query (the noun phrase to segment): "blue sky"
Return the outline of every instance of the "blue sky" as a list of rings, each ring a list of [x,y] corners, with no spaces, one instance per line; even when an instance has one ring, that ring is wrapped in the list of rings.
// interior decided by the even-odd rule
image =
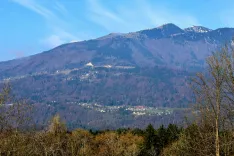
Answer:
[[[166,23],[174,23],[182,28],[189,27],[193,25],[200,25],[215,29],[221,27],[234,27],[234,0],[0,0],[0,61],[3,61],[31,55],[50,49],[64,43],[85,40],[102,36],[112,32],[119,32],[126,33],[159,26]]]

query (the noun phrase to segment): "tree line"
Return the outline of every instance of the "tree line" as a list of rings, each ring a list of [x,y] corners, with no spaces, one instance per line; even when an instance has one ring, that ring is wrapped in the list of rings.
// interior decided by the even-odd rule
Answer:
[[[55,115],[46,129],[39,131],[34,131],[32,127],[28,125],[30,118],[30,113],[31,106],[22,101],[10,103],[11,99],[9,96],[10,88],[7,84],[4,86],[0,94],[0,155],[7,155],[73,155],[88,156],[92,155],[103,156],[156,156],[160,155],[171,156],[191,156],[195,155],[204,156],[212,155],[219,156],[225,156],[234,155],[234,132],[233,128],[234,112],[234,50],[232,44],[228,44],[207,58],[207,68],[203,73],[199,73],[191,79],[191,87],[194,93],[194,106],[191,112],[193,114],[186,118],[183,128],[173,124],[169,124],[166,128],[162,125],[159,129],[154,129],[153,125],[148,125],[145,130],[137,129],[124,129],[97,131],[81,129],[77,129],[72,131],[68,131],[65,124],[60,119],[59,115]]]

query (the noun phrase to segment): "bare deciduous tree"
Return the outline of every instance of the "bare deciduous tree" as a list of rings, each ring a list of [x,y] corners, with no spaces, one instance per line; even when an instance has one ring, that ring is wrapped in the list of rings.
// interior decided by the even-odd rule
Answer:
[[[233,64],[234,52],[232,48],[226,45],[221,50],[214,53],[209,57],[207,59],[208,71],[203,74],[198,72],[197,76],[193,80],[193,89],[196,97],[197,107],[199,111],[200,120],[200,124],[204,123],[209,124],[213,127],[214,134],[215,138],[215,155],[218,156],[220,155],[220,129],[225,130],[226,128],[230,128],[230,124],[233,116],[232,117],[233,112],[232,105],[234,101],[234,87]]]
[[[32,108],[33,107],[26,102],[27,101],[20,100],[16,100],[11,94],[11,86],[7,83],[5,83],[0,91],[0,131],[7,131],[15,129],[17,132],[18,128],[22,128],[28,126],[32,118],[31,114]]]

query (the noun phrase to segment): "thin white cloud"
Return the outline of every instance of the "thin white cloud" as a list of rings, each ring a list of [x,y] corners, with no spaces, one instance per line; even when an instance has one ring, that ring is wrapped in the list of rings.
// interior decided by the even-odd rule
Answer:
[[[60,3],[57,1],[55,2],[55,6],[54,6],[56,10],[63,14],[68,14],[68,10]]]
[[[167,8],[165,6],[147,3],[147,1],[144,1],[138,0],[137,3],[138,1],[137,5],[140,11],[141,12],[142,12],[145,17],[148,18],[151,23],[152,24],[156,26],[156,25],[158,26],[167,23],[173,23],[183,28],[194,25],[200,25],[197,19],[191,15],[185,13],[181,11],[178,11]]]
[[[39,14],[45,18],[51,18],[55,16],[51,11],[35,2],[34,0],[12,0],[12,1],[17,3]]]
[[[79,41],[76,36],[75,36],[60,29],[57,29],[56,32],[58,33],[50,35],[46,37],[42,40],[41,41],[42,44],[45,45],[46,48],[53,48],[62,44],[66,43],[70,43],[72,41]]]
[[[105,1],[95,0],[89,0],[88,3],[90,20],[104,28],[108,31],[115,31],[124,32],[135,31],[148,28],[152,26],[158,26],[167,23],[173,23],[183,28],[194,25],[200,25],[197,19],[191,15],[187,14],[183,12],[169,9],[162,6],[157,6],[154,2],[149,3],[149,1],[144,0],[135,0],[130,3],[125,3],[129,5],[124,6],[119,3],[119,5],[115,6],[115,12],[108,9],[107,10],[108,6],[105,6]]]
[[[71,41],[69,42],[71,43],[80,42],[77,40],[73,40]]]
[[[109,31],[111,31],[116,28],[120,26],[118,25],[124,25],[126,24],[124,20],[115,13],[102,6],[98,1],[94,0],[88,0],[89,11],[92,13],[89,16],[90,19],[96,23],[103,27]]]
[[[186,27],[194,25],[200,25],[197,20],[193,17],[188,15],[180,15],[177,13],[170,12],[166,12],[158,10],[157,12],[148,10],[147,12],[148,16],[149,20],[150,19],[152,24],[157,25],[161,25],[167,23],[173,23],[183,28]]]
[[[61,44],[67,43],[71,41],[72,40],[78,40],[78,39],[74,34],[69,32],[69,27],[66,21],[66,19],[62,19],[61,16],[58,16],[55,11],[48,7],[39,3],[39,1],[31,0],[11,0],[16,3],[17,3],[26,8],[42,16],[46,21],[52,33],[43,39],[39,42],[42,43],[48,48],[52,48]],[[65,7],[61,4],[57,2],[55,4],[53,1],[53,3],[56,8],[56,10],[63,14],[65,14],[67,11]]]
[[[65,42],[60,36],[56,35],[53,35],[49,36],[41,42],[43,43],[43,44],[47,46],[52,48],[60,45],[64,43]]]
[[[57,1],[47,1],[42,6],[42,1],[30,0],[11,0],[16,3],[36,13],[44,18],[47,24],[50,29],[50,34],[45,35],[44,42],[40,42],[51,48],[58,44],[67,43],[74,40],[88,39],[88,36],[94,36],[91,38],[96,38],[95,32],[90,31],[94,34],[89,34],[83,30],[89,29],[89,25],[92,24],[94,25],[95,29],[100,30],[100,26],[105,33],[114,32],[131,32],[154,27],[167,23],[173,23],[183,28],[193,25],[199,25],[198,20],[192,16],[181,11],[171,10],[171,9],[156,5],[157,3],[153,1],[141,0],[128,1],[125,5],[120,4],[122,3],[115,2],[116,6],[112,5],[111,7],[108,7],[104,0],[87,0],[87,7],[83,10],[86,10],[87,18],[83,20],[83,29],[78,29],[74,26],[73,32],[70,28],[74,25],[71,24],[77,23],[77,18],[73,18],[73,16],[69,10],[61,3]],[[78,34],[74,30],[78,30],[78,33],[80,37],[80,39],[74,34]]]

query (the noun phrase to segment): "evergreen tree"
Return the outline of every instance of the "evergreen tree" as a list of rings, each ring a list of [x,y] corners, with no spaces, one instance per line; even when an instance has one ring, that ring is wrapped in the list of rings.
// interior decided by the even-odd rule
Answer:
[[[167,129],[162,125],[157,131],[156,140],[156,150],[158,155],[159,155],[162,149],[167,145],[168,141]]]
[[[149,124],[146,129],[145,131],[144,138],[144,142],[143,147],[141,151],[140,156],[146,156],[157,155],[155,148],[156,144],[156,135],[155,131],[156,132],[154,128],[151,124]]]

